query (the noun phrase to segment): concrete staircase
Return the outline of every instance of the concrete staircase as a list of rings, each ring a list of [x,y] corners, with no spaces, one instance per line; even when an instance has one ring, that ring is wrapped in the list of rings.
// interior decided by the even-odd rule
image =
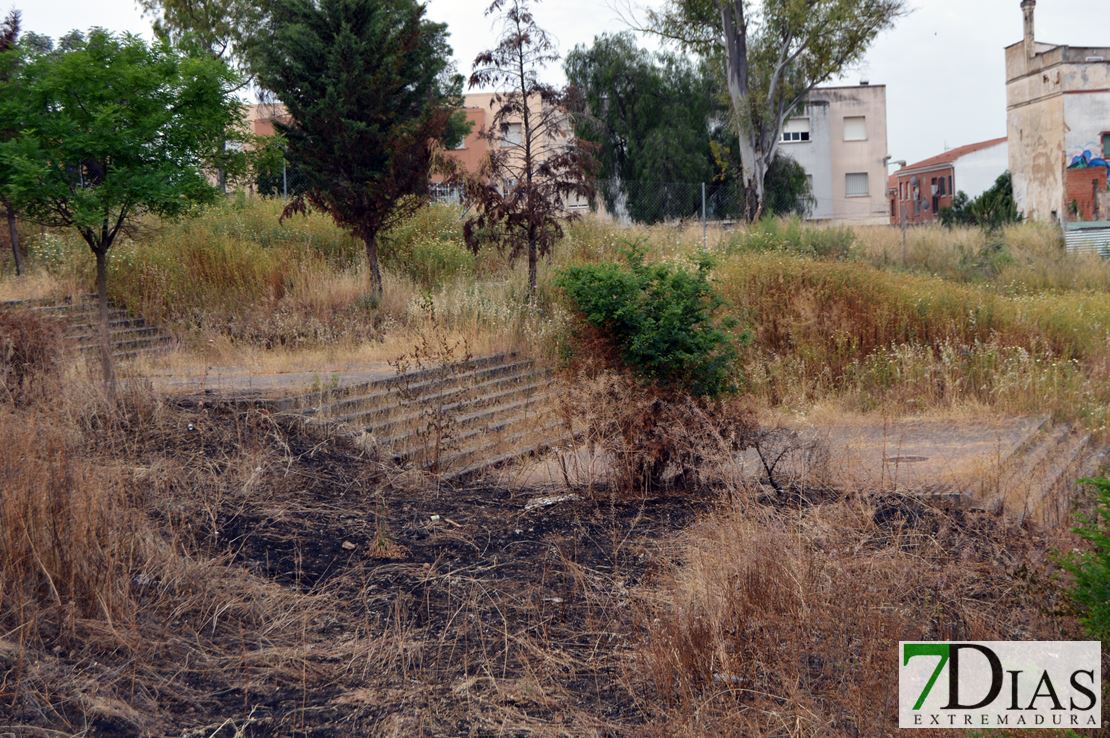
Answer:
[[[510,354],[499,354],[401,374],[380,380],[265,403],[274,410],[305,416],[310,424],[355,436],[365,445],[398,462],[418,467],[456,481],[566,441],[572,435],[565,420],[558,414],[553,373],[529,360]]]
[[[995,474],[987,475],[979,482],[978,489],[972,489],[967,485],[940,485],[920,491],[924,496],[954,501],[963,506],[1000,513],[1020,523],[1031,521],[1047,527],[1068,527],[1075,523],[1073,505],[1081,491],[1079,480],[1100,473],[1110,454],[1110,449],[1096,442],[1088,432],[1068,424],[1054,424],[1046,419],[1032,429],[1017,447],[999,464]]]
[[[99,350],[99,306],[94,297],[87,297],[77,301],[61,304],[44,304],[40,302],[14,302],[4,303],[4,307],[31,309],[44,317],[56,320],[62,324],[67,340],[81,352],[94,353]],[[171,338],[148,324],[140,317],[134,316],[121,308],[109,306],[109,322],[114,356],[118,359],[127,359],[166,350],[172,342]]]

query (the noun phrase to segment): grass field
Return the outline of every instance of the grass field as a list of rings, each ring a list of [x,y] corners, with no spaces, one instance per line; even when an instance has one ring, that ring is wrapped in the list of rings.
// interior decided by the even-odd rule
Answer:
[[[878,736],[892,732],[892,644],[901,639],[1021,640],[1083,637],[1053,551],[1078,545],[1067,532],[1036,530],[984,513],[936,507],[875,490],[812,488],[784,501],[735,484],[641,499],[582,495],[579,502],[526,511],[533,490],[478,485],[451,490],[376,457],[344,438],[308,434],[298,423],[259,412],[171,402],[136,381],[111,405],[87,373],[67,364],[0,400],[0,728],[33,735],[332,736],[507,735]],[[713,277],[731,313],[753,336],[736,371],[746,401],[760,417],[961,417],[1051,414],[1106,437],[1110,413],[1110,264],[1065,255],[1052,228],[1024,224],[992,236],[973,230],[914,229],[903,246],[898,229],[822,228],[778,220],[750,228],[710,231]],[[567,264],[616,259],[634,243],[653,259],[686,262],[702,251],[700,227],[621,228],[590,219],[574,223],[543,270],[536,304],[526,301],[522,266],[463,248],[459,211],[431,207],[389,234],[383,245],[385,299],[370,303],[360,247],[319,215],[278,223],[279,203],[235,200],[187,222],[145,224],[113,253],[111,298],[182,339],[173,354],[132,364],[128,376],[185,374],[216,365],[263,373],[329,370],[388,362],[428,340],[467,343],[473,353],[512,349],[555,361],[572,323],[551,280]],[[0,300],[61,298],[88,293],[93,259],[67,234],[27,230],[29,275],[0,275]]]

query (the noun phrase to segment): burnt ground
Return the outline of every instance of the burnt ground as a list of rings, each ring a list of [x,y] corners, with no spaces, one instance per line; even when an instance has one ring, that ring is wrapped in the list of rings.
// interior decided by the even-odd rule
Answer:
[[[527,510],[525,505],[546,492],[474,485],[458,488],[435,484],[383,485],[370,495],[348,494],[340,484],[313,488],[308,512],[293,517],[269,515],[265,509],[239,509],[233,518],[221,521],[221,537],[234,552],[234,563],[281,584],[308,592],[326,588],[348,606],[347,618],[377,623],[382,633],[400,633],[417,646],[393,676],[407,679],[406,685],[371,698],[357,688],[336,696],[306,733],[314,735],[352,735],[379,732],[401,735],[515,735],[542,730],[578,736],[585,728],[606,733],[637,724],[641,714],[624,684],[620,654],[631,624],[626,594],[650,572],[660,543],[687,525],[709,503],[677,497],[630,501],[576,499]],[[357,479],[362,453],[337,440],[333,448],[322,451],[312,438],[293,434],[290,450],[308,472]]]
[[[629,686],[626,647],[637,627],[631,590],[663,562],[661,545],[711,504],[707,498],[675,497],[643,500],[577,499],[526,511],[527,501],[551,492],[472,485],[455,488],[384,466],[344,438],[321,439],[292,421],[249,411],[172,406],[91,452],[101,464],[126,463],[146,501],[144,509],[165,541],[174,541],[190,560],[215,562],[188,594],[167,596],[163,582],[139,588],[140,618],[130,653],[86,635],[76,647],[45,653],[42,675],[21,709],[0,717],[0,726],[22,723],[88,736],[163,735],[221,738],[256,736],[422,736],[613,735],[635,733],[645,719]],[[78,694],[50,694],[44,683],[64,681]],[[86,698],[91,681],[99,682],[97,701]],[[186,607],[173,597],[199,599]]]
[[[86,461],[123,474],[161,552],[129,575],[137,610],[132,622],[67,621],[45,634],[33,656],[16,655],[0,637],[0,737],[13,725],[26,727],[13,735],[168,736],[207,738],[386,736],[592,736],[660,734],[656,700],[633,656],[650,624],[642,587],[674,564],[674,536],[715,505],[712,493],[633,500],[583,497],[529,510],[529,500],[566,491],[438,485],[428,477],[387,466],[345,438],[320,438],[291,419],[231,409],[159,406],[93,434]],[[854,544],[887,556],[921,537],[936,557],[970,556],[982,569],[1023,574],[1021,547],[997,536],[997,524],[984,514],[936,509],[909,498],[879,494],[873,501],[873,521]],[[810,490],[760,499],[761,506],[782,511],[822,506],[841,497],[835,490]],[[1025,609],[1025,600],[1015,594],[1010,609]]]

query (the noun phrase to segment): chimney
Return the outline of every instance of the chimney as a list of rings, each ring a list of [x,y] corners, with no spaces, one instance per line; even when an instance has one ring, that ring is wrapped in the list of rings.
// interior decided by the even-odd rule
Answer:
[[[1035,23],[1034,19],[1036,4],[1036,0],[1022,0],[1021,5],[1024,18],[1024,44],[1027,58],[1032,59],[1036,56],[1035,43]]]

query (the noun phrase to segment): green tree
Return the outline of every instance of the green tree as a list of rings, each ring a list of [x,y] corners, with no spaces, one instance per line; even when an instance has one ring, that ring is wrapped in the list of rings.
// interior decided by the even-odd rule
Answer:
[[[637,46],[631,33],[598,36],[590,47],[579,46],[567,57],[565,69],[580,106],[575,117],[576,134],[597,146],[603,197],[610,212],[622,205],[634,221],[647,223],[701,214],[701,183],[705,183],[709,209],[715,218],[740,216],[742,171],[735,131],[727,124],[730,115],[720,76],[711,64],[671,52],[653,53]],[[812,208],[807,172],[786,156],[776,155],[766,176],[766,211],[772,215],[805,214]]]
[[[16,83],[19,55],[14,52],[20,33],[20,14],[13,9],[0,25],[0,119],[3,115],[2,108],[6,105],[10,105],[17,97],[14,87]],[[10,178],[11,170],[0,163],[0,202],[5,210],[16,275],[22,275],[22,257],[20,248],[17,215],[11,199],[5,192],[5,182]],[[12,139],[19,133],[17,128],[0,129],[0,141],[7,141]]]
[[[424,6],[414,0],[273,0],[267,26],[253,49],[252,65],[262,86],[275,94],[286,107],[294,123],[278,126],[287,141],[287,158],[297,168],[304,192],[290,204],[285,213],[304,212],[310,206],[329,214],[339,226],[349,230],[365,244],[374,299],[382,298],[382,282],[378,253],[379,235],[391,224],[411,213],[427,199],[436,141],[456,141],[465,131],[465,119],[460,115],[462,78],[452,72],[446,27],[426,20]]]
[[[779,216],[795,215],[805,217],[813,210],[814,201],[807,173],[804,168],[790,157],[780,152],[773,160],[766,175],[765,200],[764,211],[770,215]]]
[[[700,210],[700,183],[714,181],[716,175],[710,141],[720,108],[719,87],[711,71],[681,55],[666,53],[655,54],[637,46],[631,33],[598,36],[590,47],[579,45],[566,57],[565,70],[579,106],[574,119],[576,134],[596,146],[603,197],[608,210],[615,211],[622,202],[633,221],[649,223],[680,215],[692,215]],[[686,187],[673,190],[659,187],[665,183],[682,183]]]
[[[148,214],[174,219],[219,196],[208,173],[229,164],[220,154],[241,119],[241,104],[230,92],[238,80],[225,64],[210,59],[185,56],[165,42],[147,43],[133,35],[117,36],[96,28],[87,35],[69,34],[55,51],[41,53],[25,50],[13,99],[0,108],[0,130],[19,129],[19,137],[0,143],[0,163],[11,172],[8,191],[16,207],[38,223],[76,229],[94,255],[100,314],[100,349],[105,382],[111,393],[116,391],[108,320],[107,271],[109,252],[118,237],[131,223]]]
[[[768,0],[758,4],[748,0],[672,0],[660,11],[650,13],[651,30],[717,62],[724,74],[738,132],[748,220],[758,220],[765,207],[766,177],[779,149],[783,127],[788,117],[801,106],[814,88],[835,78],[848,67],[861,60],[874,38],[904,12],[904,0]]]
[[[179,45],[192,45],[206,50],[217,58],[225,60],[245,78],[249,75],[249,49],[251,42],[257,39],[257,30],[263,22],[267,3],[254,0],[137,0],[146,15],[153,16],[155,32]]]
[[[1012,177],[1008,170],[998,177],[993,186],[975,199],[971,199],[962,191],[955,195],[951,206],[940,211],[939,216],[943,225],[950,227],[961,225],[972,225],[981,227],[991,232],[997,231],[1006,225],[1021,222],[1022,218],[1013,195]]]
[[[624,367],[643,379],[668,389],[686,392],[698,397],[717,397],[735,391],[739,340],[732,332],[735,322],[717,317],[725,302],[710,282],[711,261],[704,258],[695,263],[695,270],[664,263],[647,263],[642,249],[632,248],[625,254],[625,264],[604,263],[570,267],[560,272],[555,283],[565,294],[573,311],[603,338]]]

